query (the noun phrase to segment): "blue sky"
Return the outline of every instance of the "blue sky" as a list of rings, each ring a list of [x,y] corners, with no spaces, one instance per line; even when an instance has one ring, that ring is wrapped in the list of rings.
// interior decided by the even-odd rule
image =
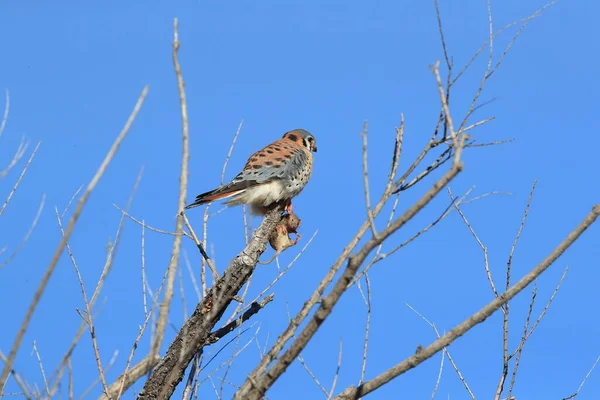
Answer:
[[[120,215],[113,205],[124,206],[141,167],[146,168],[130,213],[153,226],[168,230],[174,229],[180,164],[180,118],[176,84],[171,59],[172,19],[179,17],[182,65],[189,105],[191,154],[188,199],[219,184],[224,159],[240,120],[245,120],[225,178],[233,178],[251,153],[297,127],[313,132],[319,146],[311,182],[295,203],[305,242],[318,228],[319,234],[303,256],[273,290],[276,299],[250,322],[260,324],[257,340],[270,345],[287,324],[286,306],[295,315],[360,225],[365,217],[362,182],[360,133],[364,119],[369,121],[371,186],[374,198],[382,194],[396,127],[403,112],[406,122],[403,169],[427,141],[440,111],[435,82],[428,66],[442,57],[433,1],[272,1],[186,1],[53,3],[4,1],[0,7],[0,88],[10,89],[10,116],[0,143],[2,168],[8,163],[23,136],[33,144],[42,142],[38,153],[6,212],[1,217],[0,247],[8,246],[2,262],[25,234],[44,194],[47,200],[38,226],[24,249],[0,274],[0,299],[3,305],[0,349],[7,354],[40,279],[60,238],[53,206],[63,209],[76,190],[90,180],[124,123],[145,83],[151,87],[148,97],[128,137],[86,206],[71,243],[89,293],[103,268],[107,239],[114,238]],[[487,87],[481,101],[497,99],[477,112],[472,122],[494,115],[496,120],[472,132],[481,142],[515,138],[513,143],[465,152],[465,171],[450,185],[454,193],[463,193],[475,184],[474,196],[493,191],[509,191],[513,196],[493,196],[465,206],[464,212],[489,250],[492,273],[501,283],[507,259],[533,180],[539,180],[532,208],[514,260],[513,276],[516,280],[541,260],[600,200],[595,142],[600,85],[594,75],[599,51],[595,26],[600,4],[591,0],[565,0],[550,8],[529,25]],[[453,327],[493,298],[483,268],[481,250],[455,212],[433,230],[371,271],[373,309],[367,378],[374,377],[434,339],[432,330],[403,304],[408,302],[444,331]],[[600,320],[593,318],[598,307],[599,227],[592,227],[539,281],[535,313],[539,313],[567,265],[570,269],[550,310],[525,348],[514,394],[520,399],[563,398],[574,392],[599,353]],[[106,374],[110,382],[122,371],[143,316],[140,274],[140,226],[128,221],[113,270],[102,293],[102,310],[96,321],[103,363],[119,350],[116,366]],[[83,307],[79,285],[68,257],[63,256],[30,326],[14,367],[30,382],[44,385],[31,345],[35,339],[49,375],[66,350],[81,320],[74,309]],[[337,392],[359,380],[366,311],[357,288],[352,288],[303,353],[306,362],[328,389],[336,367],[340,338],[344,351]],[[501,372],[501,316],[495,315],[449,348],[469,385],[479,398],[491,398]],[[487,38],[486,1],[440,2],[450,52],[457,66],[462,66]],[[220,272],[244,244],[241,207],[224,211],[210,221],[209,246]],[[437,376],[439,357],[434,358],[373,394],[371,398],[429,398]],[[323,395],[299,363],[294,363],[268,394],[272,399],[316,399]],[[170,257],[171,237],[146,232],[146,265],[152,289],[158,286]],[[86,334],[73,356],[75,393],[80,395],[97,376],[90,338]],[[454,88],[451,109],[457,119],[463,116],[486,64],[481,58]],[[495,28],[532,14],[543,2],[510,0],[492,3]],[[387,243],[390,249],[437,217],[448,202],[444,194]],[[251,344],[237,360],[226,379],[239,384],[259,360],[257,344]],[[446,362],[437,398],[467,399],[462,384]],[[517,346],[529,300],[529,289],[512,304],[511,347]],[[256,294],[277,275],[275,264],[258,267],[249,294]],[[578,398],[589,399],[600,397],[600,376],[592,374]],[[0,183],[0,198],[6,198],[23,165],[23,161]],[[399,207],[406,210],[432,180],[405,194]],[[180,296],[176,294],[170,320],[177,329],[183,321]],[[187,309],[192,309],[197,299],[184,269]],[[200,256],[188,239],[183,247],[196,271]],[[514,28],[496,40],[496,58],[515,32]],[[193,225],[201,227],[202,210],[189,212]],[[292,260],[297,248],[280,256],[282,265]],[[213,396],[212,386],[206,381],[200,394]],[[246,343],[259,326],[255,324],[240,340]],[[149,346],[147,337],[137,352],[141,357]],[[226,359],[234,348],[230,345],[216,360]],[[102,392],[99,385],[89,395],[93,398]],[[18,391],[12,380],[6,392]],[[225,398],[234,392],[226,385]],[[167,342],[175,333],[167,329]]]

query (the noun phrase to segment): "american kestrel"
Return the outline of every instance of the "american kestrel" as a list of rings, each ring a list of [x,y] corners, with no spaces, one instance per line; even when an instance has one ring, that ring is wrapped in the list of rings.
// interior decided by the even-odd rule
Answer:
[[[264,214],[269,206],[282,201],[286,201],[286,211],[292,212],[291,199],[300,193],[306,185],[311,175],[313,162],[312,152],[317,152],[316,141],[312,134],[302,129],[295,129],[284,134],[282,138],[272,143],[261,150],[251,155],[242,171],[229,183],[211,191],[198,195],[193,203],[184,208],[188,209],[217,200],[228,199],[225,203],[229,206],[248,204],[254,214]]]

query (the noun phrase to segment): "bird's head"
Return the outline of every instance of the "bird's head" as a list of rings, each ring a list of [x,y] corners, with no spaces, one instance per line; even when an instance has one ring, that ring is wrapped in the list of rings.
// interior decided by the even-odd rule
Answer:
[[[283,138],[286,138],[295,142],[305,147],[310,151],[317,152],[316,140],[312,134],[307,131],[303,129],[295,129],[284,134]]]

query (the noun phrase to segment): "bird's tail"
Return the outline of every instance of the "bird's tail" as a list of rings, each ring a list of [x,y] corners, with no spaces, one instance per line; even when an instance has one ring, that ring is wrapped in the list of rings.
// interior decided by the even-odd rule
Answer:
[[[235,195],[239,193],[244,190],[238,190],[230,191],[225,187],[221,187],[214,190],[201,194],[197,196],[194,202],[186,206],[185,209],[188,209],[200,206],[211,202],[217,200],[228,198]]]

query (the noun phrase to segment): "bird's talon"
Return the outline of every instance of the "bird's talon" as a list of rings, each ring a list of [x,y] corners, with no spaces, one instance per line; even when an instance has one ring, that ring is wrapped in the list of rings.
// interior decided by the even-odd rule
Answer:
[[[300,234],[296,233],[296,237],[294,241],[291,244],[291,246],[295,246],[298,242],[300,240],[301,236]]]
[[[289,200],[286,200],[285,209],[284,208],[285,212],[286,212],[291,215],[293,212],[293,206],[291,202],[291,199],[287,199]]]

